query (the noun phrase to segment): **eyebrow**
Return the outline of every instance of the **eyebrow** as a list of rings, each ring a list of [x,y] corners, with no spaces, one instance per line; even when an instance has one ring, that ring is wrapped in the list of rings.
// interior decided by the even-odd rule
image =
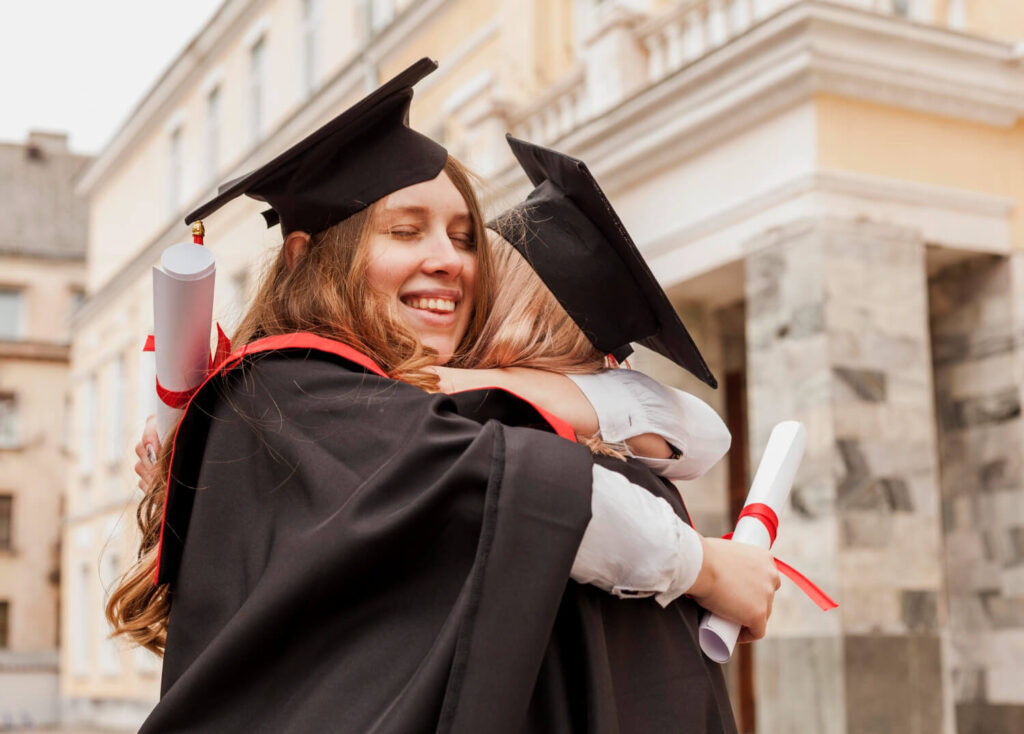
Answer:
[[[383,214],[390,217],[404,215],[417,217],[423,219],[428,219],[430,212],[429,208],[421,206],[409,205],[411,206],[388,207],[384,207]],[[472,216],[468,212],[454,215],[451,220],[452,222],[463,223],[472,223]]]
[[[428,213],[428,209],[426,207],[418,206],[406,206],[402,207],[385,207],[384,213],[390,215],[400,215],[404,214],[422,217],[426,217]]]

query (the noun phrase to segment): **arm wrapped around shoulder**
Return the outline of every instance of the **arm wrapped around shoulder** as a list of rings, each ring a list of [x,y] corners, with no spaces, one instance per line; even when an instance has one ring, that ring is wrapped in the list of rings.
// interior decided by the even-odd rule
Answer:
[[[588,375],[568,375],[587,397],[598,416],[601,438],[608,443],[622,442],[629,438],[649,433],[661,436],[681,454],[676,458],[661,459],[639,456],[635,457],[659,475],[670,479],[687,480],[701,476],[723,457],[731,445],[731,435],[726,425],[712,407],[695,396],[678,389],[667,387],[641,372],[627,369],[611,369]]]
[[[572,567],[571,576],[576,582],[591,584],[622,598],[643,598],[654,596],[659,605],[666,606],[688,590],[696,580],[703,562],[703,551],[700,535],[677,516],[668,502],[631,483],[622,475],[594,464],[590,522],[586,528]]]

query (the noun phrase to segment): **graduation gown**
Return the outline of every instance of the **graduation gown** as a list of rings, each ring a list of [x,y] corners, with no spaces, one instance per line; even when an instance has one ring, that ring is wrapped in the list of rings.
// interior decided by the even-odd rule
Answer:
[[[526,732],[587,732],[591,734],[649,734],[665,732],[692,734],[736,733],[736,727],[721,667],[704,656],[699,647],[698,626],[704,610],[685,595],[663,609],[652,599],[621,600],[592,586],[569,581],[529,709]],[[480,420],[551,430],[549,420],[530,405],[502,391],[482,390],[453,395],[460,414]],[[596,461],[669,502],[680,518],[691,521],[679,494],[673,485],[637,462],[597,456]]]
[[[335,342],[310,335],[287,335],[249,344],[229,359],[193,396],[176,434],[157,578],[171,584],[171,607],[160,699],[141,732],[324,732],[402,734],[425,732],[512,734],[524,731],[571,731],[529,722],[529,710],[578,545],[589,518],[593,459],[585,448],[550,433],[488,422],[485,426],[455,414],[451,400],[384,377],[370,360]]]

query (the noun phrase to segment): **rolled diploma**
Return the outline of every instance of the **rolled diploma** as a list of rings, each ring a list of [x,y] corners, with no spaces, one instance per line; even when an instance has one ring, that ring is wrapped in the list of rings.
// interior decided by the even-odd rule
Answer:
[[[208,372],[215,272],[215,260],[211,251],[202,245],[186,242],[171,246],[164,251],[160,266],[153,269],[154,321],[154,342],[157,376],[163,388],[175,392],[191,390],[200,384]],[[172,408],[158,399],[157,410],[157,427],[161,442],[173,431],[182,413],[181,409]]]
[[[756,503],[768,505],[779,516],[786,502],[806,447],[807,433],[802,423],[795,421],[785,421],[776,425],[772,431],[744,506]],[[710,659],[719,663],[725,663],[730,659],[742,626],[708,612],[700,624],[699,637],[701,648]],[[771,544],[771,538],[763,523],[755,517],[740,517],[731,540],[768,549]]]

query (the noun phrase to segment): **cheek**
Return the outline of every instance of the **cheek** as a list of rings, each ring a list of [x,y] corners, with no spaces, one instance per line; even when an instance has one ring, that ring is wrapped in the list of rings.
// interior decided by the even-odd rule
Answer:
[[[475,292],[477,269],[477,256],[473,253],[465,253],[463,256],[463,266],[461,275],[466,298],[472,301],[474,297]]]
[[[379,241],[373,241],[370,246],[366,270],[366,279],[369,286],[378,292],[389,293],[396,292],[408,276],[407,269],[397,249]]]

